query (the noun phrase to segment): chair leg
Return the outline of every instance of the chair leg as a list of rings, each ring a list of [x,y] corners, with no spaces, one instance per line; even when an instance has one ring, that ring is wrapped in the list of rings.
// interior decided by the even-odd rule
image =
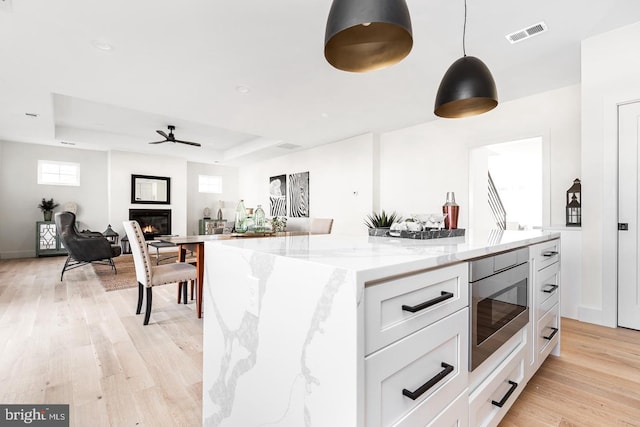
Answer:
[[[152,287],[148,286],[146,292],[146,310],[145,314],[144,325],[148,325],[151,311],[152,303]]]
[[[60,281],[64,280],[63,279],[64,272],[65,272],[67,267],[70,260],[70,256],[68,256],[63,267],[60,278]]]
[[[190,281],[191,283],[191,300],[194,300],[194,294],[195,284],[195,280]]]
[[[117,269],[114,262],[112,258],[109,258],[109,261],[113,270],[114,270],[114,274],[117,274]]]
[[[186,304],[188,303],[187,297],[188,293],[188,282],[184,281],[186,282],[182,282],[181,285],[183,288],[183,303]]]
[[[141,312],[143,298],[143,294],[144,290],[143,291],[143,286],[139,281],[138,284],[138,300],[136,314],[140,314]]]

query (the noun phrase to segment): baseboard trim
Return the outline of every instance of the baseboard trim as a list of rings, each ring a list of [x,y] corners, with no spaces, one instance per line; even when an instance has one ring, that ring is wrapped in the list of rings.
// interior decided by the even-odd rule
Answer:
[[[26,251],[8,251],[0,252],[0,259],[6,259],[27,258],[35,258],[36,255],[34,250],[28,250]]]

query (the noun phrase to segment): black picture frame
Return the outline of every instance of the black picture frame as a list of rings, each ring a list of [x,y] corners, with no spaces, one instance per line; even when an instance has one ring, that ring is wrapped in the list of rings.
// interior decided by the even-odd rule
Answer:
[[[131,177],[131,204],[160,204],[165,205],[171,203],[170,199],[171,187],[169,177],[132,174]]]

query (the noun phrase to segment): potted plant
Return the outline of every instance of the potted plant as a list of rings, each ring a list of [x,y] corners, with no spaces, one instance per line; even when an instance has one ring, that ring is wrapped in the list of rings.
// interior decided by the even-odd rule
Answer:
[[[394,222],[398,222],[402,220],[402,217],[395,212],[388,214],[383,210],[379,214],[374,212],[366,217],[364,223],[369,229],[369,235],[375,235],[386,236],[391,226]],[[382,235],[378,230],[382,229]]]
[[[286,228],[287,218],[285,217],[274,216],[270,221],[272,228],[273,232],[284,232]]]
[[[51,221],[53,209],[58,206],[59,206],[59,204],[54,202],[53,198],[46,200],[44,197],[41,202],[38,206],[43,213],[44,215],[44,221]]]

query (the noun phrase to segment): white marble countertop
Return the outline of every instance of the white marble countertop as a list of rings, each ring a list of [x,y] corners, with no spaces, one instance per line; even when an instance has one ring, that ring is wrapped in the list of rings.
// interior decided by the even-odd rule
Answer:
[[[466,230],[466,235],[462,237],[421,240],[400,238],[338,235],[318,235],[226,241],[205,244],[217,244],[254,251],[341,268],[355,272],[361,280],[367,281],[404,273],[402,272],[434,268],[520,247],[542,242],[560,237],[560,233],[551,231],[501,231],[497,230],[485,231]]]

